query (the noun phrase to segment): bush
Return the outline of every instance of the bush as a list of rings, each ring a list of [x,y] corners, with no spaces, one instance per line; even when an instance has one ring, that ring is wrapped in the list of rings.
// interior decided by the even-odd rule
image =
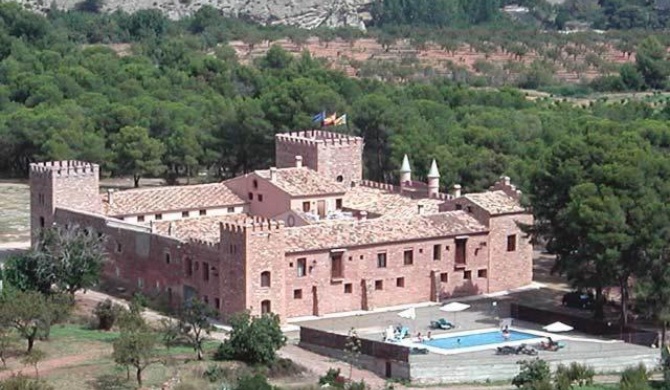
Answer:
[[[651,388],[648,382],[648,373],[644,364],[640,363],[637,367],[629,367],[622,373],[620,383],[620,390],[647,390],[651,389]]]
[[[53,387],[42,380],[30,378],[22,374],[18,374],[6,379],[0,383],[0,390],[53,390]]]
[[[273,378],[290,377],[300,375],[306,371],[305,367],[295,363],[290,359],[284,358],[280,358],[273,362],[269,365],[267,374],[269,378]]]
[[[120,305],[113,303],[109,298],[104,301],[97,304],[94,310],[94,315],[97,317],[98,321],[97,329],[107,331],[111,330],[115,323],[122,309]]]
[[[559,365],[555,374],[556,390],[568,390],[575,384],[581,387],[593,384],[593,377],[595,373],[591,367],[574,362],[569,365],[571,366]]]
[[[518,388],[531,389],[535,390],[548,388],[547,387],[551,388],[550,379],[551,381],[551,374],[550,369],[546,361],[539,359],[535,359],[533,360],[524,360],[517,363],[521,366],[521,372],[512,379],[512,384]]]
[[[236,387],[235,386],[235,390],[275,390],[276,388],[268,383],[266,378],[259,374],[251,376],[247,375],[240,378]]]
[[[269,365],[276,360],[276,351],[286,344],[286,339],[281,330],[278,316],[274,314],[265,314],[259,317],[252,317],[246,312],[232,316],[230,323],[232,327],[230,337],[221,344],[213,357],[217,360],[236,360],[245,362],[254,365],[258,364],[263,365]]]
[[[228,368],[220,366],[216,364],[210,364],[207,368],[203,373],[203,377],[212,383],[219,382],[223,380],[231,377],[232,370]]]
[[[326,385],[330,387],[339,388],[341,389],[344,388],[345,380],[340,374],[342,370],[338,369],[330,368],[325,375],[320,377],[318,384],[322,386]]]
[[[364,380],[359,381],[361,382],[355,382],[349,383],[346,387],[347,390],[366,390],[369,388],[368,387],[364,381]]]

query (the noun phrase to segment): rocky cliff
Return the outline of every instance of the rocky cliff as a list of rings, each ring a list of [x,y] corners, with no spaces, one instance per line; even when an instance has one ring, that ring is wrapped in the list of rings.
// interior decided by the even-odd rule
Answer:
[[[142,9],[156,8],[162,10],[170,19],[178,19],[184,16],[191,14],[204,5],[209,5],[219,9],[226,15],[235,16],[242,16],[263,24],[283,24],[294,25],[309,29],[321,26],[336,27],[347,26],[365,29],[365,23],[370,16],[366,9],[373,0],[106,0],[102,11],[112,11],[120,9],[130,13]],[[39,12],[46,11],[52,4],[61,9],[72,9],[80,0],[16,0],[27,8]]]

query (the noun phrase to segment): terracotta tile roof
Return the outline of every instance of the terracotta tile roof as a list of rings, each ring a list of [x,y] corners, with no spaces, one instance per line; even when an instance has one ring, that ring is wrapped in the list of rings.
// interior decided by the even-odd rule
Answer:
[[[465,194],[464,197],[483,208],[492,215],[510,213],[524,212],[525,210],[517,201],[500,190],[495,191],[488,191],[480,193],[475,193]]]
[[[463,211],[452,211],[428,215],[417,215],[411,218],[387,219],[380,218],[362,221],[310,225],[301,227],[286,229],[287,239],[287,252],[295,252],[339,248],[344,248],[382,243],[458,235],[487,231],[487,228],[467,213]]]
[[[228,187],[220,183],[180,186],[162,187],[143,189],[119,191],[113,193],[113,202],[109,204],[107,195],[103,196],[104,209],[108,215],[129,215],[184,210],[191,210],[203,208],[222,207],[242,204],[246,202],[232,192]]]
[[[407,217],[418,214],[418,205],[424,205],[424,213],[429,214],[438,213],[438,206],[445,200],[431,199],[412,199],[408,197],[382,189],[363,186],[357,186],[350,189],[343,199],[343,207],[358,210],[364,210],[370,213],[391,218]]]
[[[278,168],[276,171],[276,178],[270,182],[280,189],[292,196],[301,196],[343,193],[348,190],[344,185],[328,179],[319,174],[315,171],[306,167],[299,168],[293,167],[291,168]],[[271,175],[270,170],[259,170],[254,172],[260,177],[269,181]]]
[[[172,221],[154,221],[153,225],[157,234],[168,235],[182,240],[195,239],[214,242],[220,242],[220,231],[219,222],[238,223],[242,223],[250,216],[244,213],[234,214],[206,217],[190,218]],[[170,235],[170,225],[172,225],[172,230]]]

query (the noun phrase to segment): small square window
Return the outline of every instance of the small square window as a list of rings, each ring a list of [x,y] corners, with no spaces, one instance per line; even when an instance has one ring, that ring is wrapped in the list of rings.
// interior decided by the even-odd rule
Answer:
[[[141,215],[137,216],[137,221],[139,222],[143,222],[145,221],[145,217],[144,215]]]
[[[248,193],[248,198],[249,200],[253,200],[253,193],[251,192]]]
[[[420,248],[419,251],[420,254],[424,253],[423,252],[423,248]]]
[[[219,298],[215,298],[214,301],[214,305],[216,309],[220,309],[220,300]]]
[[[360,255],[359,258],[361,260],[365,259],[364,258],[364,255]]]
[[[207,210],[205,209],[201,209],[203,210],[199,210],[199,215],[202,216],[206,216],[207,214]]]
[[[438,261],[441,260],[441,245],[437,244],[433,246],[433,259],[434,261]]]
[[[466,209],[467,213],[472,213],[472,208],[471,206],[467,206]]]
[[[480,269],[477,274],[478,278],[487,278],[487,269]]]
[[[210,303],[209,302],[208,297],[209,296],[205,295],[203,297],[203,302],[206,304]]]
[[[375,281],[375,290],[383,290],[383,282],[382,280],[379,280]]]
[[[460,204],[455,204],[455,210],[462,210],[462,205]]]
[[[258,194],[257,197],[259,202],[263,202],[263,196],[262,194]]]
[[[228,207],[227,209],[227,213],[233,213],[235,212],[235,208],[233,207]]]
[[[382,252],[377,254],[377,267],[380,268],[386,268],[387,266],[387,256],[385,252]]]
[[[508,252],[515,251],[516,249],[516,235],[510,235],[508,236],[507,237],[507,250]]]
[[[344,286],[344,293],[347,294],[351,294],[352,292],[352,284],[350,283],[346,283]]]
[[[440,279],[441,283],[448,283],[448,273],[446,272],[440,274]]]
[[[294,299],[302,299],[302,289],[296,289],[295,291],[294,289],[293,295]]]
[[[154,219],[158,221],[162,220],[162,214],[158,213],[160,214],[155,214],[154,218],[156,218]]]
[[[472,276],[472,271],[468,270],[464,271],[464,279],[467,280],[471,280]]]
[[[181,213],[182,217],[183,218],[188,218],[189,216],[189,211],[184,211]]]
[[[122,244],[119,242],[117,242],[116,245],[116,251],[117,253],[121,253],[123,249]]]
[[[342,209],[343,201],[341,198],[337,198],[339,199],[336,199],[336,209],[340,210]]]
[[[402,288],[406,287],[405,286],[405,281],[404,277],[400,277],[396,279],[396,286]]]
[[[404,253],[404,259],[403,259],[405,267],[406,266],[413,265],[413,250],[409,249],[411,250],[405,250]]]
[[[304,203],[303,201],[302,208],[303,212],[309,212],[310,210],[310,203],[309,201],[305,201]]]

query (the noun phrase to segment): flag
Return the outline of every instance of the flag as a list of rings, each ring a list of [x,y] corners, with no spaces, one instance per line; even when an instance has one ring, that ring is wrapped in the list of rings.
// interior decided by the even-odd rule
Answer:
[[[346,125],[347,123],[347,118],[346,113],[335,120],[334,123],[335,126]]]
[[[332,115],[325,118],[324,118],[323,122],[323,126],[329,126],[334,125],[335,121],[336,121],[337,117],[336,113],[333,113]]]
[[[312,117],[312,123],[321,122],[326,118],[326,112],[324,111],[322,112],[317,114]]]

